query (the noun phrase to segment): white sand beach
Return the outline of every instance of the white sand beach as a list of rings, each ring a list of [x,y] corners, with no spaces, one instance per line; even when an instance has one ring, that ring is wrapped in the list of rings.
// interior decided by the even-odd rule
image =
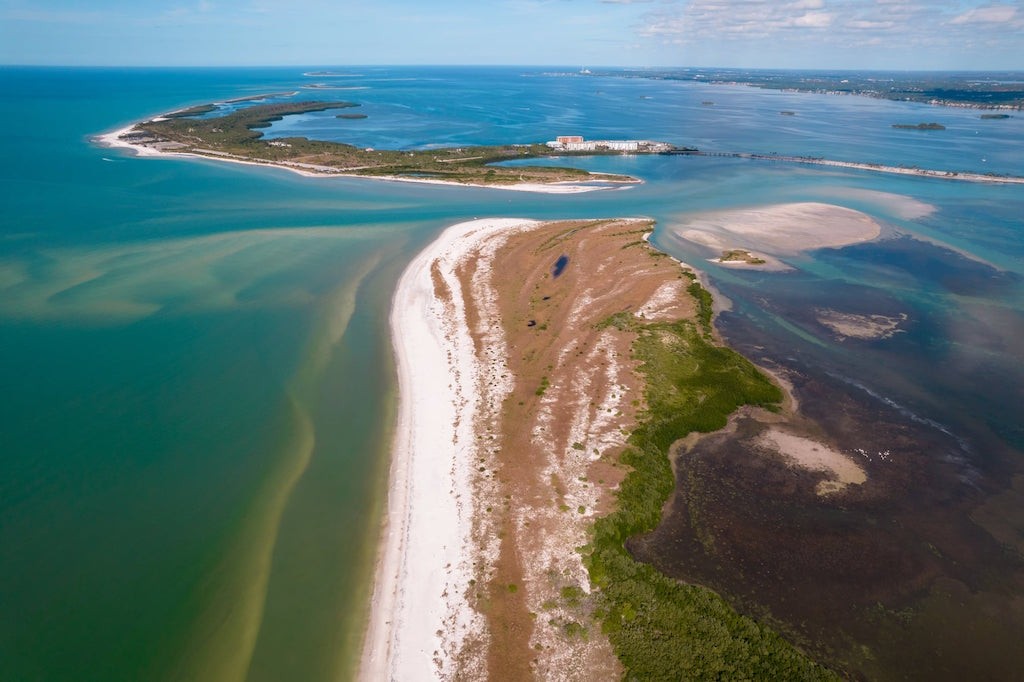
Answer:
[[[444,679],[450,675],[467,634],[483,632],[482,616],[470,607],[464,595],[472,576],[473,561],[481,551],[472,545],[471,531],[476,510],[469,480],[476,450],[475,433],[484,393],[476,386],[485,369],[477,359],[455,270],[461,259],[493,234],[531,227],[536,222],[513,219],[484,219],[451,226],[411,262],[400,279],[394,298],[391,319],[400,397],[398,421],[393,448],[385,524],[373,592],[371,619],[366,636],[359,678],[366,681]]]
[[[127,126],[95,137],[94,141],[103,146],[110,148],[130,150],[139,156],[146,157],[151,157],[160,156],[166,154],[153,148],[142,145],[134,144],[122,138],[134,130],[135,124]]]

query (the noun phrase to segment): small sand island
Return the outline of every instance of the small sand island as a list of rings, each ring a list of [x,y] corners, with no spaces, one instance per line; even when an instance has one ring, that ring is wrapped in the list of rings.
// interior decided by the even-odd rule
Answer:
[[[726,669],[743,679],[834,679],[771,630],[737,613],[713,591],[675,581],[634,560],[623,544],[626,538],[653,530],[674,483],[668,450],[685,435],[725,428],[728,415],[743,405],[775,408],[783,393],[745,359],[714,340],[710,296],[689,268],[649,246],[650,220],[628,219],[542,223],[515,219],[487,219],[451,226],[409,264],[394,295],[391,322],[401,394],[384,530],[360,675],[361,680],[460,679],[674,679],[685,669],[696,679],[715,677]],[[839,496],[844,485],[862,482],[836,459],[802,454],[819,446],[804,441],[778,445],[832,485],[821,490]]]
[[[741,249],[732,249],[723,251],[717,262],[724,264],[739,263],[750,265],[764,265],[768,262],[762,257],[752,254],[748,251]]]
[[[881,226],[867,214],[840,206],[811,202],[803,202],[710,212],[687,216],[680,224],[671,226],[665,239],[679,239],[704,246],[718,253],[713,262],[728,267],[754,267],[767,270],[785,270],[790,268],[778,257],[795,255],[802,251],[823,248],[834,248],[872,240],[881,234]]]
[[[198,105],[159,116],[97,138],[103,145],[133,149],[138,155],[183,154],[233,162],[272,165],[310,176],[342,175],[372,177],[406,181],[471,185],[541,192],[579,192],[613,188],[640,182],[636,178],[564,167],[519,165],[513,166],[495,165],[501,162],[538,158],[624,154],[669,153],[677,149],[669,144],[644,140],[611,140],[584,142],[581,137],[571,136],[560,138],[578,141],[572,144],[558,143],[460,147],[423,150],[394,150],[364,149],[347,144],[290,137],[266,140],[260,130],[287,116],[357,107],[356,103],[337,101],[299,101],[248,106],[219,116],[208,116],[219,109],[215,104]],[[344,112],[335,116],[340,119],[364,119],[364,114]],[[244,100],[262,99],[258,95]]]
[[[938,123],[932,122],[930,123],[906,124],[892,124],[892,127],[896,129],[913,130],[922,130],[929,131],[946,130],[945,126]]]

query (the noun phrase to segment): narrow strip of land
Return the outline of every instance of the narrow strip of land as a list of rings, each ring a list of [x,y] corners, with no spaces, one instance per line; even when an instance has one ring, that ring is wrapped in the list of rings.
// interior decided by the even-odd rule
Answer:
[[[946,170],[924,169],[916,167],[894,166],[870,163],[833,160],[817,157],[737,152],[714,152],[687,150],[677,150],[669,153],[680,155],[745,159],[855,169],[883,173],[953,180],[1002,184],[1024,184],[1024,177],[1002,174]]]

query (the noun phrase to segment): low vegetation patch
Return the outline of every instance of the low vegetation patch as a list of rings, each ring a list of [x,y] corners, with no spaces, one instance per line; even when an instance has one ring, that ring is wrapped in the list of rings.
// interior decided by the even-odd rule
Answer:
[[[615,315],[601,324],[635,332],[633,351],[646,381],[646,408],[621,460],[632,468],[619,489],[617,510],[594,523],[592,543],[584,550],[592,584],[599,589],[601,604],[598,616],[625,669],[626,680],[697,680],[746,679],[813,680],[836,679],[832,673],[813,662],[772,630],[736,612],[716,593],[704,587],[681,583],[634,559],[625,548],[627,538],[654,530],[661,520],[661,510],[675,488],[669,457],[670,446],[691,432],[711,432],[725,427],[728,415],[742,405],[775,406],[782,398],[781,391],[741,355],[728,348],[714,345],[710,339],[711,297],[695,280],[688,289],[700,305],[697,325],[690,321],[644,323],[629,315]]]
[[[740,249],[724,250],[719,259],[722,262],[740,262],[755,265],[761,265],[766,263],[765,259],[753,255],[748,251]]]

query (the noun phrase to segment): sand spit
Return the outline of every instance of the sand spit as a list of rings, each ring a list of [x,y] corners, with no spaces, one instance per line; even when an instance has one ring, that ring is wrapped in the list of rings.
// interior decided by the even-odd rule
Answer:
[[[367,167],[340,169],[335,167],[297,162],[280,161],[274,162],[253,160],[227,153],[210,150],[200,150],[184,152],[178,150],[182,145],[175,143],[139,144],[126,140],[125,136],[134,132],[136,123],[92,138],[103,147],[129,150],[141,157],[167,157],[195,158],[253,166],[281,168],[305,177],[320,178],[343,177],[380,181],[481,188],[551,194],[568,194],[625,189],[642,182],[604,182],[599,178],[593,181],[583,182],[568,181],[549,183],[522,183],[489,185],[474,183],[464,183],[424,178],[362,175],[354,172]]]
[[[794,255],[802,251],[824,248],[835,248],[872,240],[881,235],[881,226],[870,216],[861,212],[835,205],[815,202],[804,202],[772,205],[755,208],[715,211],[688,216],[669,230],[672,237],[703,246],[717,254],[713,261],[729,267],[753,268],[771,270],[790,269],[778,256]],[[721,254],[729,251],[742,251],[765,263],[751,263],[740,260],[730,262],[721,260]]]
[[[790,163],[862,170],[880,173],[950,180],[999,184],[1024,184],[1024,177],[998,174],[929,169],[924,169],[916,167],[890,166],[872,163],[843,161],[804,156],[794,156],[740,152],[701,152],[682,152],[694,156],[709,156],[768,161],[774,163]]]
[[[511,219],[466,222],[449,228],[408,266],[396,290],[391,320],[399,375],[400,407],[393,456],[387,514],[360,680],[456,679],[616,679],[622,670],[594,615],[595,602],[578,547],[585,545],[594,515],[607,513],[624,472],[615,464],[641,406],[641,386],[630,351],[633,333],[599,323],[618,313],[650,321],[694,318],[696,309],[678,262],[651,249],[644,239],[653,227],[649,220],[604,220],[545,223]],[[555,276],[553,267],[564,259],[564,270]]]

